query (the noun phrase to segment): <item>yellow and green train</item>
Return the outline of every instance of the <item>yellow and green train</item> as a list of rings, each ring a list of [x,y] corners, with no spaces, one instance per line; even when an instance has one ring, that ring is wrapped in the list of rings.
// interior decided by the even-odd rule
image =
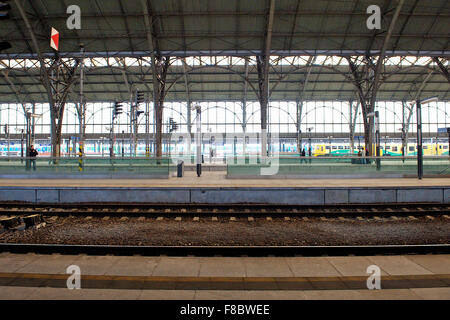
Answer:
[[[334,143],[330,144],[318,144],[314,146],[312,156],[346,156],[351,155],[351,149],[349,144],[341,143]],[[423,156],[442,156],[449,155],[449,148],[448,144],[440,143],[425,143],[423,146]],[[380,146],[380,156],[402,156],[402,143],[382,143]],[[417,148],[416,144],[408,144],[405,156],[417,156]],[[357,154],[360,149],[363,154],[365,154],[365,146],[354,146],[353,154]]]

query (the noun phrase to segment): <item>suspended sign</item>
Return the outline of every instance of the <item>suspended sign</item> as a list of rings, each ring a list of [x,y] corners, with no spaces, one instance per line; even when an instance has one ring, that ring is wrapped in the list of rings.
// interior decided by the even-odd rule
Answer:
[[[53,49],[58,51],[59,43],[59,32],[55,29],[52,26],[51,35],[50,45]]]

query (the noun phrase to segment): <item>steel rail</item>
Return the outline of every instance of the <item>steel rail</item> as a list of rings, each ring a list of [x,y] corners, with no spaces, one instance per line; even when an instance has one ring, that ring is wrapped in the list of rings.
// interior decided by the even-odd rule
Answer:
[[[126,204],[122,203],[114,204],[110,203],[78,204],[37,204],[6,202],[0,202],[0,215],[6,215],[41,214],[47,216],[64,216],[68,215],[81,216],[89,215],[104,216],[138,216],[143,215],[150,216],[160,214],[167,216],[179,215],[184,216],[201,216],[210,215],[230,216],[237,215],[241,216],[282,215],[296,216],[339,215],[380,215],[384,214],[394,215],[419,215],[448,213],[450,209],[450,204],[422,203],[384,204],[353,204],[331,205],[309,205],[305,206],[289,205],[243,204],[141,204],[137,203]]]
[[[154,256],[166,255],[173,256],[228,256],[232,257],[247,256],[320,256],[326,255],[333,256],[364,255],[393,254],[393,255],[414,254],[450,254],[450,244],[405,245],[374,245],[352,246],[129,246],[107,245],[74,245],[52,244],[30,244],[8,243],[0,243],[0,252],[21,253],[52,254],[56,253],[63,254],[115,255],[129,256],[133,255]]]

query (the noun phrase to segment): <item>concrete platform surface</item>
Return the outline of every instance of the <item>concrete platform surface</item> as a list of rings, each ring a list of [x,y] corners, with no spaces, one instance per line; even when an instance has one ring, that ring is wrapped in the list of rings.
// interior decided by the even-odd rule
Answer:
[[[443,204],[450,203],[450,179],[335,179],[293,179],[247,180],[243,179],[227,180],[223,173],[207,172],[199,178],[190,173],[186,177],[169,179],[164,181],[153,179],[104,179],[100,180],[88,179],[65,180],[55,179],[0,179],[0,201],[12,201],[34,203],[142,203],[219,204],[241,203],[257,204],[314,205],[408,203],[430,203]]]
[[[8,287],[0,286],[0,300],[450,300],[450,288],[430,288],[408,289],[361,290],[338,290],[284,291],[273,291],[269,290],[263,291],[213,290],[127,290],[93,289],[70,290],[63,288],[33,287]]]
[[[320,277],[367,276],[366,270],[369,265],[379,265],[382,275],[407,275],[450,274],[450,255],[417,255],[395,256],[361,256],[339,257],[172,257],[160,256],[156,257],[130,256],[109,256],[65,255],[55,254],[49,255],[0,253],[0,273],[30,273],[65,274],[68,265],[78,265],[84,275],[114,275],[147,276],[209,277]]]
[[[0,255],[0,299],[180,299],[184,300],[201,299],[281,299],[285,300],[328,299],[450,299],[450,255],[369,256],[347,257],[266,257],[262,258],[246,257],[170,257],[58,255],[17,254],[4,253]],[[81,273],[81,290],[68,290],[66,282],[70,275],[66,270],[71,265],[79,266]],[[367,268],[374,265],[380,268],[381,276],[381,290],[367,290],[367,279],[371,274],[367,272]]]
[[[446,186],[450,187],[450,178],[425,178],[421,180],[414,178],[374,179],[271,179],[267,180],[261,179],[226,179],[226,173],[222,172],[204,172],[201,177],[197,177],[196,172],[186,172],[184,178],[171,178],[167,180],[153,179],[43,179],[0,179],[0,187],[12,186],[21,187],[125,187],[143,188],[150,187],[155,187],[159,188],[172,187],[250,187],[272,188],[283,187],[392,187],[430,187],[435,186],[439,187]]]

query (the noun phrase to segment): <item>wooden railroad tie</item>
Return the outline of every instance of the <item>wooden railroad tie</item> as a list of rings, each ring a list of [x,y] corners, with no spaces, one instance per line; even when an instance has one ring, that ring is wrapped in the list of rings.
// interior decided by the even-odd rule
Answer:
[[[26,228],[27,228],[38,225],[44,222],[44,220],[41,214],[35,214],[27,216],[26,216],[21,219],[24,221]]]
[[[16,227],[21,224],[21,218],[16,216],[12,217],[8,217],[0,220],[0,224],[6,229],[10,229]]]

